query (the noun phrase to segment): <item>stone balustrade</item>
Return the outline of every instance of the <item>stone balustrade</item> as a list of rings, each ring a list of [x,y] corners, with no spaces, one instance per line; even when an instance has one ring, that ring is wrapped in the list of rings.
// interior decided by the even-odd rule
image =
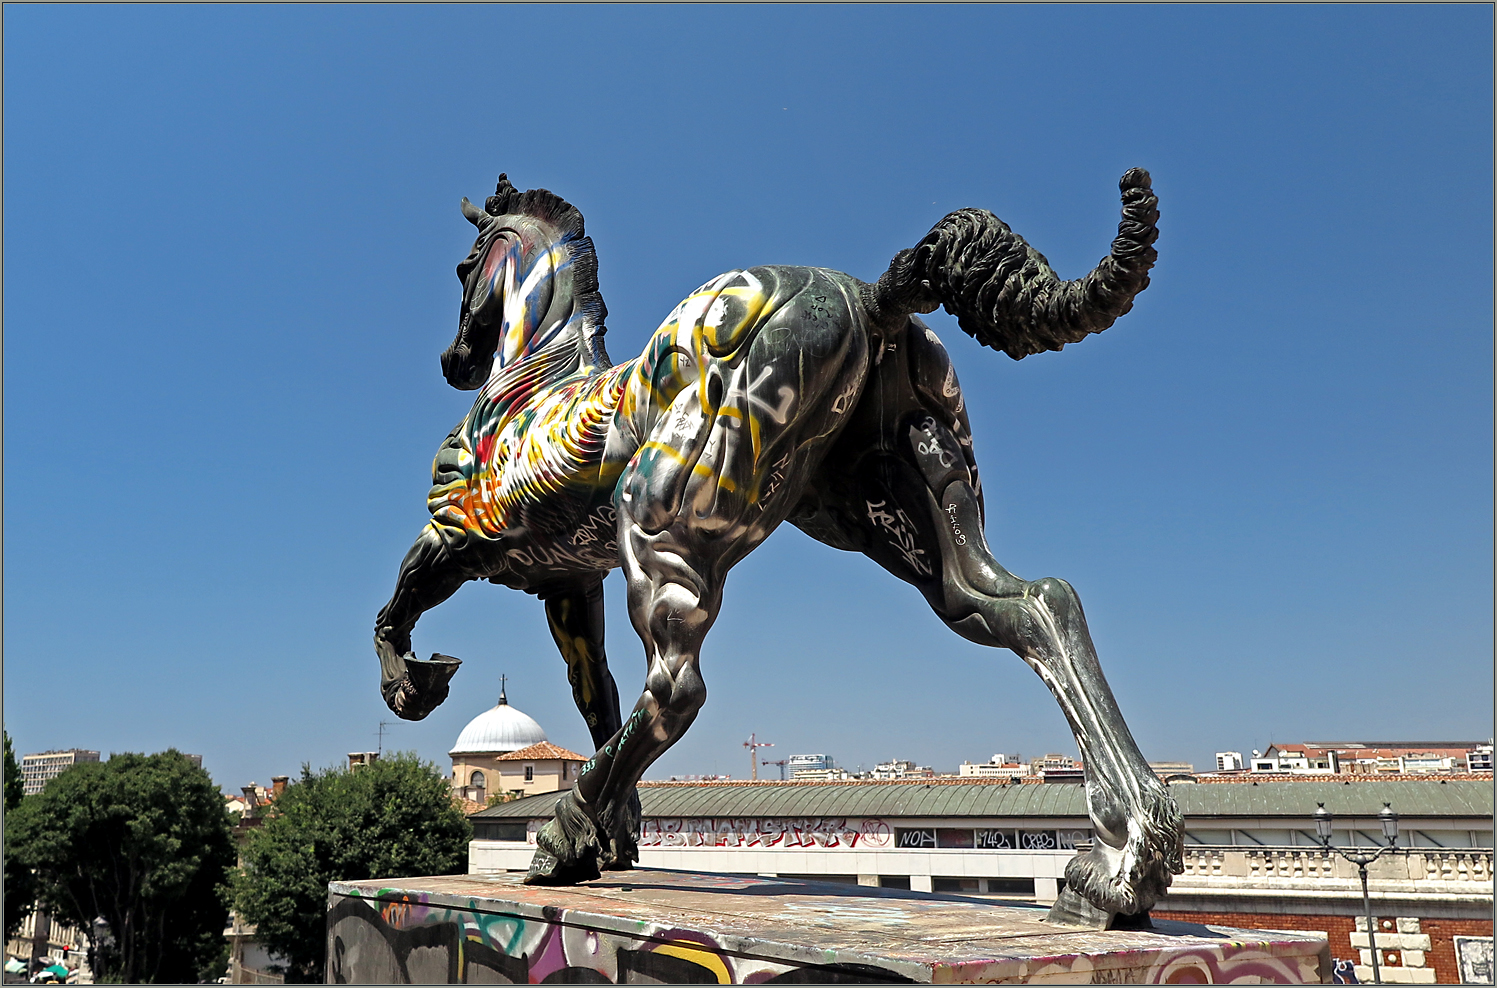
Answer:
[[[1175,891],[1241,888],[1279,889],[1289,887],[1335,891],[1354,890],[1360,894],[1359,868],[1336,853],[1309,846],[1283,847],[1257,847],[1190,845],[1184,849],[1185,872],[1176,878]],[[1370,864],[1368,870],[1370,887],[1381,892],[1493,895],[1493,849],[1397,848]]]

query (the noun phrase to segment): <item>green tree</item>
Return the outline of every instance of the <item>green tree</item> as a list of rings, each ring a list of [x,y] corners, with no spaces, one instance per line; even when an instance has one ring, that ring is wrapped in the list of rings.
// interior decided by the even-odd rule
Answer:
[[[23,778],[8,733],[4,731],[4,808],[6,819],[3,859],[4,875],[4,922],[6,939],[13,937],[33,910],[36,897],[36,883],[31,869],[22,864],[12,851],[11,813],[22,803],[24,792]]]
[[[106,762],[75,764],[50,782],[42,793],[28,797],[8,818],[7,835],[18,858],[33,869],[39,886],[39,901],[60,920],[90,931],[97,916],[108,924],[107,942],[94,944],[93,963],[97,978],[129,983],[194,982],[211,972],[203,969],[221,955],[226,910],[218,893],[235,861],[233,838],[223,800],[208,774],[174,749],[153,755],[115,754]]]
[[[230,903],[243,920],[256,926],[258,942],[283,960],[288,982],[323,983],[326,946],[327,887],[330,881],[464,873],[471,826],[456,805],[446,775],[433,763],[423,762],[413,753],[401,753],[351,771],[337,767],[314,772],[305,765],[299,782],[286,788],[268,811],[262,826],[251,832],[242,850],[243,868],[235,873],[230,890]]]

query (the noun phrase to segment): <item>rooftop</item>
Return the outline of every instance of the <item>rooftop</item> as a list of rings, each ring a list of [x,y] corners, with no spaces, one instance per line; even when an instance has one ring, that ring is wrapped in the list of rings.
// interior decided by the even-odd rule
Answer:
[[[895,781],[798,780],[781,782],[642,783],[639,787],[644,817],[812,817],[816,816],[975,817],[1083,817],[1087,814],[1083,786],[1072,784],[1019,784],[956,778]],[[1402,817],[1492,817],[1494,806],[1491,777],[1460,779],[1405,776],[1397,780],[1276,780],[1214,785],[1176,784],[1169,788],[1186,817],[1279,817],[1306,820],[1319,801],[1338,816],[1373,816],[1389,801]],[[489,807],[475,817],[540,819],[552,816],[556,797],[550,793]]]
[[[547,741],[542,741],[522,749],[497,756],[496,761],[515,760],[537,760],[554,759],[584,762],[588,757],[561,747]]]

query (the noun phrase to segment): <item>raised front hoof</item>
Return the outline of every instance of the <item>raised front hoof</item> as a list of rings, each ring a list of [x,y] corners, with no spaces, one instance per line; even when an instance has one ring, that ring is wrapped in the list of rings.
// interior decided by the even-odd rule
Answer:
[[[401,678],[382,686],[382,694],[389,709],[402,719],[412,721],[422,720],[448,697],[450,681],[460,665],[461,660],[434,652],[430,660],[420,660],[413,657],[405,657],[406,672]]]
[[[601,874],[598,868],[595,854],[589,853],[576,862],[564,862],[548,851],[539,848],[533,858],[523,884],[539,886],[570,886],[599,878]]]

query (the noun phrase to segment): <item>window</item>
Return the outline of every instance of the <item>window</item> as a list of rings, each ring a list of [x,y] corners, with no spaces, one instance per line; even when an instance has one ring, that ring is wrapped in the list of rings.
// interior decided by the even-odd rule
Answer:
[[[526,841],[526,830],[524,821],[499,821],[473,820],[474,838],[484,840]]]
[[[896,846],[900,848],[936,847],[936,828],[905,829],[896,828]]]
[[[972,878],[950,878],[934,877],[932,881],[932,891],[937,892],[955,893],[968,892],[976,892],[980,890],[979,880]]]
[[[527,783],[533,781],[534,775],[534,766],[529,764],[524,766],[524,778]]]
[[[485,777],[483,771],[475,771],[471,774],[470,783],[473,787],[481,788],[485,788]]]

